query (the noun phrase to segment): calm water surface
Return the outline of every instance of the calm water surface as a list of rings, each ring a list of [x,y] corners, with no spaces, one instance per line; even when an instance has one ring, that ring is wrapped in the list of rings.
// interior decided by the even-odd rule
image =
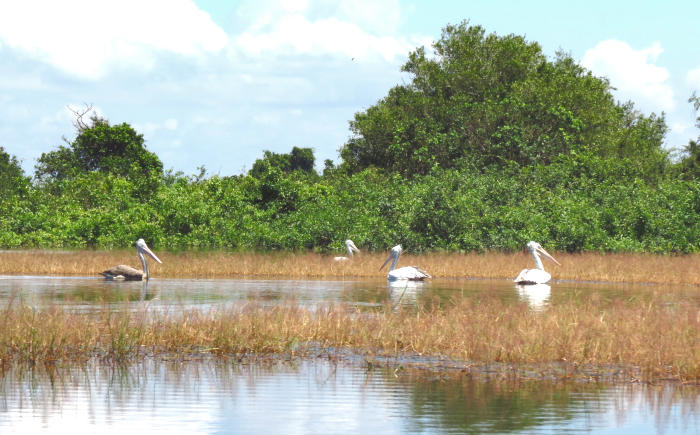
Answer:
[[[446,373],[425,375],[410,371],[368,370],[364,367],[321,360],[244,364],[206,359],[199,361],[174,362],[150,360],[120,368],[106,367],[96,364],[50,370],[15,366],[7,368],[0,376],[0,433],[189,433],[630,433],[700,433],[700,399],[696,387],[574,384],[477,380]],[[542,310],[572,298],[581,298],[596,292],[601,303],[643,297],[653,291],[667,293],[669,305],[685,299],[700,306],[700,290],[696,287],[667,287],[555,282],[548,286],[518,288],[508,281],[486,280],[435,280],[413,286],[389,286],[385,280],[328,281],[314,280],[183,280],[153,279],[146,286],[139,282],[110,282],[93,278],[68,278],[1,276],[0,281],[0,305],[22,303],[35,307],[61,306],[69,310],[86,311],[105,308],[162,310],[209,309],[252,301],[272,305],[292,300],[310,306],[331,302],[367,307],[389,304],[419,305],[489,294],[500,298],[506,303],[527,302],[533,310]]]
[[[149,307],[174,309],[181,308],[210,308],[250,301],[271,305],[292,300],[303,305],[313,305],[321,303],[343,303],[361,306],[377,306],[387,303],[406,305],[472,297],[485,294],[498,296],[506,303],[526,302],[536,311],[558,302],[588,296],[594,292],[599,294],[601,302],[623,299],[644,297],[652,291],[667,293],[669,304],[685,299],[700,305],[700,286],[675,286],[554,282],[550,285],[516,286],[509,280],[432,280],[423,282],[389,283],[384,279],[364,280],[277,280],[253,279],[152,279],[147,282],[112,281],[91,277],[0,276],[0,306],[10,301],[14,303],[21,302],[40,308],[57,305],[81,310],[102,309],[107,305],[120,309],[127,307],[142,307],[147,303]]]

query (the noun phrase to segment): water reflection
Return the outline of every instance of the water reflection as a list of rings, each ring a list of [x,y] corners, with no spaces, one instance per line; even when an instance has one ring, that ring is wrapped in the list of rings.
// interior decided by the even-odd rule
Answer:
[[[389,296],[393,307],[406,306],[414,306],[417,304],[418,296],[427,284],[423,281],[401,280],[399,281],[387,281],[388,285]]]
[[[540,382],[492,381],[486,382],[464,379],[460,382],[447,382],[442,378],[430,380],[403,379],[410,387],[412,410],[410,417],[417,431],[426,429],[423,422],[430,421],[446,432],[477,433],[506,433],[515,432],[540,433],[590,432],[615,430],[628,431],[635,430],[641,433],[694,433],[698,428],[700,421],[696,389],[657,388],[634,385],[605,386]]]
[[[538,311],[542,310],[549,302],[551,290],[551,286],[547,284],[516,284],[515,287],[519,296],[523,301],[527,302],[532,309]]]
[[[700,420],[696,390],[628,385],[608,388],[590,384],[552,384],[544,382],[480,381],[464,376],[441,373],[428,377],[408,371],[372,370],[322,360],[291,362],[265,362],[237,364],[221,360],[174,362],[148,360],[126,367],[107,367],[91,364],[78,368],[11,367],[3,373],[0,382],[0,432],[25,433],[50,432],[69,427],[73,433],[141,431],[147,428],[150,433],[410,433],[546,432],[551,433],[616,430],[668,433],[696,432]]]
[[[46,277],[0,276],[0,306],[9,303],[23,303],[34,307],[61,306],[72,310],[83,311],[108,308],[113,309],[129,308],[139,310],[146,307],[150,310],[201,309],[220,308],[253,301],[262,305],[274,305],[288,301],[307,306],[328,303],[341,303],[363,308],[374,308],[389,304],[393,306],[418,306],[486,295],[499,298],[503,304],[528,303],[533,310],[541,310],[561,302],[594,297],[599,304],[610,304],[619,299],[644,298],[654,292],[662,292],[670,304],[685,300],[700,305],[700,294],[695,287],[648,286],[623,284],[558,282],[542,285],[514,286],[511,280],[483,280],[433,279],[425,282],[405,281],[389,282],[385,279],[337,280],[201,279],[153,279],[147,282],[109,281],[92,277]]]
[[[122,369],[94,365],[53,369],[9,367],[0,378],[0,433],[54,432],[56,428],[69,427],[75,432],[122,432],[126,430],[180,433],[206,432],[395,433],[418,432],[545,432],[549,433],[616,430],[632,432],[698,433],[698,387],[614,386],[550,384],[543,381],[518,383],[475,380],[438,374],[431,380],[402,371],[365,370],[361,367],[319,362],[234,364],[223,362],[172,362],[148,360]],[[432,280],[428,282],[391,282],[384,280],[275,280],[251,279],[201,280],[153,279],[147,282],[110,282],[95,278],[24,277],[0,276],[0,305],[23,303],[33,307],[60,306],[69,310],[84,311],[108,309],[159,310],[204,309],[251,302],[269,306],[291,300],[305,306],[327,303],[340,303],[371,310],[384,306],[403,307],[487,296],[500,299],[504,305],[528,303],[533,310],[543,310],[565,301],[590,299],[602,305],[633,298],[642,300],[652,293],[662,293],[668,304],[689,301],[700,306],[700,294],[695,287],[645,286],[558,282],[543,286],[514,287],[510,280]]]

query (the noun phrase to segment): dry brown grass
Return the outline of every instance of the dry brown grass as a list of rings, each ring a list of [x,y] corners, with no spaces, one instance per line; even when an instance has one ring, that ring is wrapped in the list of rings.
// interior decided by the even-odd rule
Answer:
[[[148,263],[153,277],[191,277],[208,278],[246,276],[285,277],[381,277],[387,273],[378,270],[385,258],[385,253],[364,253],[347,262],[335,262],[332,257],[313,253],[271,253],[189,252],[179,253],[157,252],[164,264]],[[643,254],[602,254],[594,253],[572,254],[552,253],[563,265],[557,266],[545,260],[545,266],[555,279],[594,281],[687,284],[700,285],[700,254],[678,256]],[[32,251],[0,252],[0,274],[49,275],[93,275],[114,265],[125,264],[141,268],[134,251],[78,251],[56,252],[36,250]],[[399,265],[413,265],[426,269],[433,277],[478,278],[507,278],[516,276],[521,269],[532,266],[532,260],[526,252],[512,253],[458,254],[436,253],[421,255],[402,255]]]
[[[669,306],[661,292],[655,292],[650,298],[619,301],[602,307],[594,294],[581,301],[571,301],[551,306],[545,312],[534,313],[524,304],[503,304],[495,295],[459,301],[439,309],[395,310],[389,306],[374,312],[358,311],[336,306],[307,309],[292,303],[272,308],[249,304],[227,309],[208,312],[190,311],[184,313],[114,312],[107,308],[94,315],[76,314],[56,308],[38,311],[25,306],[8,304],[0,320],[0,362],[83,362],[95,357],[114,362],[131,360],[146,356],[202,354],[224,355],[267,354],[292,354],[304,356],[313,348],[341,349],[350,348],[367,355],[396,355],[406,353],[428,356],[445,356],[477,363],[546,363],[566,361],[574,372],[580,367],[637,367],[646,380],[670,379],[697,383],[700,378],[699,339],[700,314],[694,302],[683,302]]]

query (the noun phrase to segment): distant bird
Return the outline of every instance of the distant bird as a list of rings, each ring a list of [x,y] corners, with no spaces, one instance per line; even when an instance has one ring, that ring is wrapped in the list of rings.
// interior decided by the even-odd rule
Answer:
[[[347,257],[343,256],[338,256],[334,257],[335,262],[336,261],[345,261],[353,258],[353,251],[358,253],[360,252],[358,248],[357,248],[352,240],[349,239],[345,241],[345,245],[347,250],[348,255]]]
[[[558,265],[562,265],[558,261],[543,249],[539,243],[532,241],[530,241],[527,246],[534,260],[537,269],[523,269],[520,273],[514,280],[515,283],[522,284],[543,284],[551,280],[551,275],[545,271],[541,260],[539,254],[541,254]]]
[[[100,273],[108,280],[120,279],[127,280],[138,280],[149,279],[148,265],[143,254],[144,252],[159,263],[163,263],[148,247],[143,239],[139,239],[136,243],[137,252],[142,264],[143,271],[124,265],[118,265]]]
[[[391,250],[390,254],[380,268],[380,271],[390,260],[394,259],[388,271],[387,279],[391,281],[400,280],[422,281],[426,278],[431,278],[431,276],[425,271],[414,266],[408,266],[395,269],[402,251],[402,245],[396,245]]]

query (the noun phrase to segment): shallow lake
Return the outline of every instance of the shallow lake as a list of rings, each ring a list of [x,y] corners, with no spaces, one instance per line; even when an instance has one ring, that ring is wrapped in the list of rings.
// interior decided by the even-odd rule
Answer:
[[[321,303],[340,303],[358,306],[377,306],[387,303],[398,305],[430,304],[434,302],[475,296],[486,293],[500,297],[504,303],[527,302],[533,310],[540,310],[560,301],[587,296],[594,292],[599,294],[601,303],[621,298],[643,298],[651,291],[667,292],[669,304],[684,299],[700,305],[700,289],[696,286],[676,286],[567,282],[554,282],[542,285],[516,286],[509,280],[495,280],[435,279],[423,282],[388,282],[384,279],[330,280],[234,279],[152,279],[148,281],[112,281],[88,277],[0,276],[0,306],[9,302],[26,304],[40,308],[55,306],[79,310],[102,309],[107,305],[116,309],[141,308],[146,304],[155,309],[199,308],[205,309],[248,301],[271,305],[292,301],[304,305],[313,305]]]
[[[423,373],[411,370],[371,369],[359,364],[319,359],[241,363],[228,360],[146,361],[124,367],[106,367],[91,363],[83,367],[61,367],[47,371],[39,367],[10,366],[0,378],[0,433],[122,433],[126,431],[156,433],[504,433],[700,433],[700,400],[697,387],[626,385],[476,379],[452,373]],[[110,282],[95,278],[2,276],[0,280],[0,305],[22,303],[35,307],[59,306],[80,312],[108,308],[160,310],[205,309],[250,302],[272,305],[289,301],[311,306],[325,303],[350,304],[362,308],[386,304],[409,305],[431,304],[488,293],[508,303],[527,302],[533,310],[543,310],[562,301],[598,292],[601,303],[630,298],[643,298],[651,292],[666,292],[669,304],[686,299],[700,306],[699,288],[554,282],[549,286],[519,288],[504,280],[436,280],[412,286],[389,286],[385,280],[277,280],[245,279],[189,280],[153,279],[146,285],[140,282]]]

